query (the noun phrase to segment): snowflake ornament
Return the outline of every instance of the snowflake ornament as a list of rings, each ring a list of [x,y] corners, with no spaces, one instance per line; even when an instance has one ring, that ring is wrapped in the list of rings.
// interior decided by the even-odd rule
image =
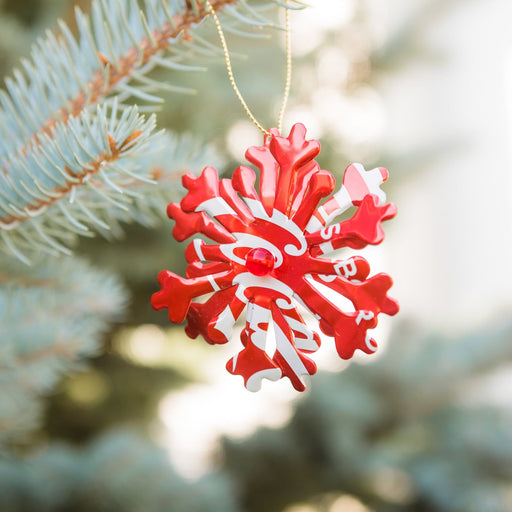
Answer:
[[[345,171],[342,187],[319,207],[320,202],[334,191],[335,181],[332,173],[321,169],[314,159],[320,152],[319,141],[305,139],[306,129],[302,124],[295,124],[286,139],[274,128],[261,146],[248,148],[246,157],[259,171],[258,193],[255,188],[256,174],[252,168],[241,166],[235,170],[231,179],[219,179],[215,168],[207,166],[199,177],[189,174],[183,176],[183,184],[188,191],[180,204],[170,203],[166,212],[176,223],[172,234],[180,242],[195,234],[203,234],[217,244],[208,244],[198,238],[192,240],[185,252],[188,265],[185,279],[167,270],[160,272],[158,279],[162,289],[153,295],[151,303],[156,310],[168,308],[170,320],[175,323],[187,320],[186,332],[192,339],[201,334],[209,344],[224,344],[230,340],[235,322],[247,307],[246,324],[241,335],[243,349],[226,363],[229,372],[243,377],[247,390],[258,391],[263,377],[274,381],[287,376],[297,391],[305,390],[304,376],[314,374],[317,367],[309,355],[320,347],[320,337],[306,323],[296,307],[301,306],[316,318],[323,333],[334,338],[336,349],[341,358],[349,360],[357,349],[369,354],[376,352],[377,344],[367,331],[376,327],[378,313],[393,315],[398,312],[398,303],[386,295],[393,281],[384,273],[369,277],[370,268],[366,260],[357,254],[342,260],[325,259],[323,255],[342,248],[361,249],[370,244],[378,244],[385,238],[381,223],[397,214],[395,204],[385,203],[385,195],[379,185],[389,177],[386,168],[377,168],[366,172],[361,164],[352,164]],[[353,305],[352,311],[344,311],[322,293],[317,283],[349,299]],[[275,335],[275,352],[266,352],[267,332],[271,321]],[[335,223],[331,223],[353,205],[357,208],[351,218]],[[191,302],[196,297],[212,294],[205,302]]]

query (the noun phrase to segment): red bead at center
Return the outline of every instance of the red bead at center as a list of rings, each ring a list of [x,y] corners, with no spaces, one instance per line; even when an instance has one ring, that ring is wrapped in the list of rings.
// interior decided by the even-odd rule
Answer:
[[[246,258],[246,267],[248,271],[257,276],[263,276],[269,274],[273,270],[275,261],[274,257],[271,252],[266,249],[262,248],[255,248],[250,250]]]

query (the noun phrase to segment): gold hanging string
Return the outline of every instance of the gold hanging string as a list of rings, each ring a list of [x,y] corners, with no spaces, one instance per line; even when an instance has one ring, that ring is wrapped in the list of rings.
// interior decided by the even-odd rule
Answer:
[[[203,0],[213,18],[219,35],[224,55],[228,76],[232,87],[244,110],[250,119],[255,125],[264,135],[271,136],[270,132],[264,128],[262,124],[258,122],[245,101],[236,83],[232,69],[231,60],[223,30],[217,15],[212,5],[209,0]],[[290,90],[292,71],[291,44],[291,40],[290,15],[288,7],[285,11],[286,50],[286,77],[284,95],[278,117],[277,128],[280,133]],[[284,1],[288,4],[288,0]]]
[[[285,87],[281,106],[278,117],[277,128],[280,133],[282,130],[282,126],[284,115],[288,100],[291,86],[292,70],[291,38],[290,10],[287,7],[285,10],[285,19],[286,41],[286,74]],[[285,0],[286,5],[289,0]]]

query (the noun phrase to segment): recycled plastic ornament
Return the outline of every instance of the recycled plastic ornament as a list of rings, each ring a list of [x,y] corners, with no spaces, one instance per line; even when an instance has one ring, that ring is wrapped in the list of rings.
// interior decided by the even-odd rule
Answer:
[[[341,188],[329,199],[320,204],[336,187],[332,173],[321,169],[315,160],[321,149],[317,140],[306,140],[306,127],[296,123],[286,139],[275,128],[265,137],[264,145],[248,148],[245,158],[259,170],[258,192],[255,188],[256,172],[243,164],[235,170],[231,179],[219,179],[215,168],[207,166],[199,177],[189,174],[183,175],[183,185],[189,191],[181,202],[168,204],[167,213],[176,223],[172,234],[179,242],[199,233],[217,243],[209,244],[198,238],[192,240],[184,251],[188,264],[185,279],[167,270],[160,272],[158,280],[162,288],[152,296],[151,304],[158,310],[168,307],[169,319],[176,324],[187,320],[186,333],[191,339],[201,335],[209,344],[225,344],[231,339],[235,322],[246,310],[246,324],[241,334],[243,349],[227,362],[229,373],[242,376],[247,390],[258,391],[264,378],[274,381],[287,376],[296,390],[305,391],[304,376],[316,373],[316,365],[310,357],[320,346],[320,336],[313,331],[297,309],[301,306],[315,317],[322,332],[333,338],[337,352],[342,359],[350,359],[356,350],[370,354],[376,351],[377,344],[368,331],[376,327],[379,313],[393,315],[398,312],[398,303],[386,295],[393,282],[384,272],[370,277],[369,263],[357,254],[344,259],[329,259],[322,257],[335,250],[346,248],[359,250],[370,244],[378,244],[385,238],[381,223],[397,214],[395,204],[385,202],[385,194],[379,187],[388,177],[387,170],[380,167],[366,172],[361,164],[352,164],[346,169]],[[354,310],[346,312],[323,294],[318,285],[323,285],[351,301]],[[267,332],[272,321],[275,335],[275,353],[266,353]],[[332,223],[351,207],[357,208],[351,218]],[[213,294],[203,304],[192,300],[207,294]]]

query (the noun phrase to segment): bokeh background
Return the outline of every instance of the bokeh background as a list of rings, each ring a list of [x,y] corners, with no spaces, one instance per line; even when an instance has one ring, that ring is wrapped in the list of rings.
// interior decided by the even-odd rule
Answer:
[[[0,502],[2,511],[93,511],[338,512],[445,511],[504,512],[512,510],[512,200],[512,31],[512,4],[507,0],[310,0],[311,7],[292,16],[294,72],[285,130],[298,120],[308,125],[308,135],[323,142],[319,163],[338,177],[352,161],[389,168],[391,177],[384,187],[390,200],[398,205],[399,215],[386,225],[386,242],[365,252],[375,272],[390,272],[395,282],[392,293],[401,303],[400,315],[383,321],[378,329],[379,351],[375,356],[358,356],[348,364],[338,360],[326,339],[320,351],[320,373],[311,379],[308,392],[297,394],[287,382],[265,383],[258,394],[247,393],[239,379],[226,373],[224,363],[237,348],[215,347],[185,337],[182,326],[170,326],[165,313],[151,310],[148,299],[157,288],[156,275],[162,268],[184,273],[183,246],[171,240],[172,223],[163,221],[156,230],[127,225],[123,239],[81,241],[75,252],[122,278],[132,297],[125,317],[104,336],[102,353],[63,380],[45,398],[42,426],[0,461]],[[159,126],[187,134],[210,148],[211,160],[228,173],[243,161],[246,147],[260,143],[260,134],[243,113],[229,85],[221,58],[205,72],[172,79],[197,90],[195,97],[167,93],[158,118]],[[266,125],[274,125],[284,82],[284,59],[282,35],[274,34],[266,41],[229,36],[238,83],[254,113]],[[73,28],[75,4],[88,11],[89,0],[4,0],[0,2],[0,71],[7,76],[46,29],[55,29],[59,16]]]

